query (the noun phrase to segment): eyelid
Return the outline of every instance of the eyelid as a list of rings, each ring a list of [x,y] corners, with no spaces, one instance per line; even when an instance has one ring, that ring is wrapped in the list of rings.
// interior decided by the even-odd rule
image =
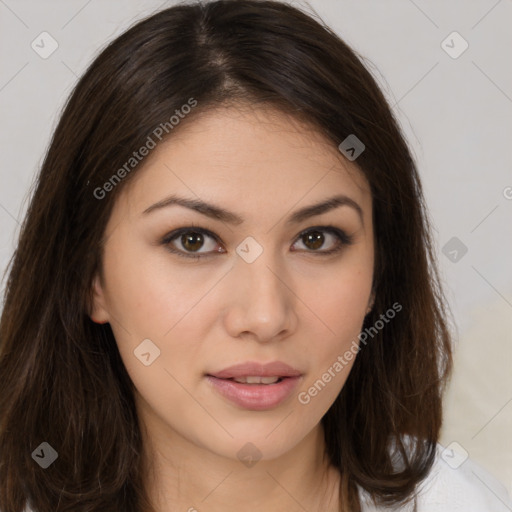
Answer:
[[[186,226],[173,230],[160,239],[160,244],[165,245],[167,250],[172,253],[188,259],[194,259],[198,260],[213,256],[221,251],[197,253],[182,251],[171,246],[171,242],[176,239],[184,233],[193,232],[206,235],[214,239],[221,246],[220,238],[216,234],[209,230],[193,223],[191,223]],[[328,250],[308,251],[297,251],[312,255],[325,256],[340,252],[344,247],[354,244],[354,234],[349,234],[343,229],[327,224],[329,225],[318,225],[309,227],[303,230],[294,238],[295,242],[308,233],[316,231],[325,232],[333,235],[337,240],[337,246],[333,249]]]

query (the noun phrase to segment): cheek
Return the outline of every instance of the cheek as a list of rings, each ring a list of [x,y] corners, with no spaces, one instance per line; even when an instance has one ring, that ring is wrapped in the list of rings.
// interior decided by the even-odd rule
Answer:
[[[129,251],[119,249],[113,246],[105,259],[105,273],[107,277],[107,296],[108,308],[113,320],[124,337],[127,331],[134,337],[143,339],[148,338],[163,339],[177,325],[190,314],[208,290],[208,276],[201,271],[184,273],[172,265],[164,250],[153,248],[149,251],[132,243]]]
[[[353,265],[341,265],[337,268],[333,268],[332,272],[318,272],[316,276],[303,280],[304,287],[300,293],[305,303],[317,316],[318,329],[322,329],[325,336],[332,337],[340,343],[348,335],[352,334],[360,328],[365,316],[372,285],[372,274],[371,267],[363,266],[359,264]]]
[[[318,285],[308,293],[305,302],[314,313],[307,322],[310,342],[304,347],[311,370],[301,389],[302,395],[297,396],[299,403],[320,411],[328,408],[336,398],[343,386],[355,361],[358,351],[358,337],[362,327],[370,293],[372,273],[365,267],[348,267],[316,281]]]
[[[196,367],[201,358],[201,348],[208,322],[215,318],[215,312],[207,296],[212,280],[203,269],[184,272],[171,265],[164,251],[138,249],[132,242],[129,252],[113,246],[105,259],[105,273],[107,277],[108,307],[111,318],[111,324],[121,357],[128,373],[143,396],[157,398],[162,395],[162,383],[166,383],[167,392],[173,394],[183,392],[172,376],[182,382],[188,379],[189,369]],[[140,357],[149,351],[150,365],[145,366]]]

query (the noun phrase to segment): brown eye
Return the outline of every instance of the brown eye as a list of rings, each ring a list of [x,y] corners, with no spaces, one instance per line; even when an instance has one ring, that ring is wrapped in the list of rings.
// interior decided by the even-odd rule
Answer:
[[[315,250],[321,248],[324,243],[325,236],[319,231],[312,231],[302,236],[303,243],[310,249],[314,249]]]
[[[200,233],[194,232],[190,232],[185,234],[181,235],[181,243],[184,248],[188,251],[194,252],[200,249],[204,242],[204,236]]]
[[[353,242],[353,237],[348,235],[343,231],[333,226],[327,226],[323,227],[315,227],[301,233],[296,243],[301,242],[305,248],[303,252],[309,252],[318,255],[328,255],[339,251],[345,246],[351,245]]]
[[[215,236],[207,230],[189,227],[190,228],[183,228],[174,231],[162,239],[162,244],[166,246],[169,251],[180,256],[192,258],[201,258],[209,256],[213,253],[225,252],[221,249],[219,249],[219,245]]]

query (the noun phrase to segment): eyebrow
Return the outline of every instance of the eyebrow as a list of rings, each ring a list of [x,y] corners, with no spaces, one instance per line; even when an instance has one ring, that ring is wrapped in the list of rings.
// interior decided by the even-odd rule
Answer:
[[[221,207],[200,200],[172,195],[146,208],[141,214],[146,215],[153,211],[168,207],[174,205],[178,205],[190,209],[214,219],[234,225],[238,225],[244,222],[244,219],[236,214]],[[304,207],[294,212],[287,220],[286,224],[297,224],[308,218],[322,214],[339,207],[344,206],[348,206],[354,209],[358,214],[364,225],[362,209],[357,202],[345,195],[336,195],[318,203]]]

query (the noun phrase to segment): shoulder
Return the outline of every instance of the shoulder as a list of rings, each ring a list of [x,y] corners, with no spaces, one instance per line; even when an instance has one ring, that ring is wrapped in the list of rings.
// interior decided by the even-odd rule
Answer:
[[[435,462],[429,474],[418,487],[417,498],[418,507],[417,512],[508,512],[512,511],[512,501],[504,485],[476,462],[459,454],[450,448],[445,449],[440,443],[437,447]],[[390,509],[378,508],[371,504],[364,491],[361,495],[362,499],[362,512],[409,512],[413,510],[412,504]]]

